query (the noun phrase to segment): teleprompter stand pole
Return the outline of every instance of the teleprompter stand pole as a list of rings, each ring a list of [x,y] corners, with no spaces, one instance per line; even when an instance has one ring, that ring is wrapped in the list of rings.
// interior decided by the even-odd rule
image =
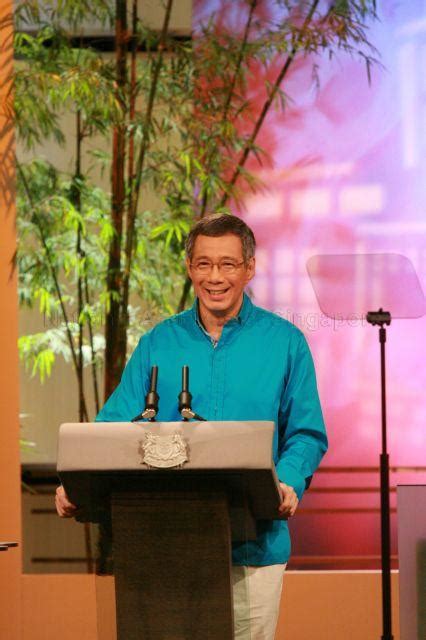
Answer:
[[[389,457],[387,451],[386,393],[385,356],[386,330],[385,325],[391,325],[391,314],[380,309],[376,312],[368,312],[367,321],[374,326],[379,326],[379,333],[381,368],[381,407],[382,429],[382,451],[380,457],[380,485],[381,507],[381,553],[382,575],[382,607],[383,627],[382,640],[393,640],[392,629],[391,590],[391,556],[390,533],[390,509],[389,486]]]

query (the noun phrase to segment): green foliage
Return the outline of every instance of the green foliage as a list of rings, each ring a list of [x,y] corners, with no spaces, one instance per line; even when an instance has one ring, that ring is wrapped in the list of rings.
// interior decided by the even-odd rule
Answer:
[[[174,39],[167,34],[164,40],[138,19],[132,37],[133,46],[145,46],[135,59],[135,79],[131,80],[129,52],[124,84],[119,83],[114,59],[86,46],[75,46],[86,21],[94,17],[111,26],[115,17],[108,0],[58,0],[40,3],[35,0],[19,3],[16,9],[14,100],[16,130],[22,150],[26,150],[26,161],[18,164],[19,292],[21,306],[36,307],[49,325],[44,331],[20,338],[20,353],[30,370],[42,380],[49,376],[58,355],[73,363],[82,385],[81,366],[100,364],[104,351],[103,325],[116,304],[120,305],[129,348],[133,348],[140,334],[165,315],[172,313],[181,299],[178,285],[184,281],[184,240],[194,218],[210,212],[228,211],[229,202],[240,203],[246,190],[255,190],[260,185],[245,166],[248,156],[253,156],[260,165],[269,159],[256,139],[270,107],[285,111],[288,101],[285,80],[288,69],[296,58],[310,54],[314,72],[318,54],[334,55],[340,50],[362,58],[370,69],[374,53],[366,38],[367,21],[375,15],[375,2],[369,0],[324,2],[280,1],[279,19],[268,14],[273,2],[257,17],[255,0],[241,3],[246,22],[242,31],[226,30],[215,14],[200,30],[193,42]],[[125,196],[120,223],[112,218],[111,191],[100,186],[111,171],[113,137],[123,133],[125,144]],[[39,149],[47,139],[63,147],[74,166],[67,173],[41,157]],[[251,95],[247,86],[253,73],[264,78],[263,94]],[[64,134],[64,117],[72,113],[75,127],[72,136]],[[111,274],[110,259],[115,245],[119,247],[118,268]],[[157,204],[152,207],[152,193]]]
[[[28,369],[30,360],[32,360],[32,376],[39,373],[41,382],[44,382],[46,376],[50,375],[55,356],[54,351],[50,348],[51,336],[47,335],[43,332],[29,336],[22,336],[19,338],[18,345],[21,357],[25,362]]]
[[[68,175],[59,173],[48,161],[37,158],[21,168],[23,178],[18,183],[18,238],[19,296],[21,306],[37,307],[43,318],[46,331],[20,338],[19,347],[21,355],[33,375],[39,374],[42,381],[50,375],[56,356],[60,355],[67,361],[71,361],[71,351],[67,337],[67,327],[71,331],[74,347],[77,348],[79,324],[85,327],[90,323],[94,331],[95,352],[92,358],[87,340],[83,346],[84,366],[90,365],[94,357],[101,361],[104,350],[103,326],[109,306],[110,294],[106,287],[108,251],[113,230],[109,213],[109,194],[86,179],[79,182],[80,211],[73,204],[73,183]],[[132,267],[132,297],[145,301],[142,321],[130,304],[129,335],[133,336],[128,347],[135,347],[135,338],[157,321],[171,312],[170,302],[176,282],[176,271],[182,273],[168,254],[164,255],[160,244],[152,242],[154,213],[147,211],[137,221],[138,236],[134,261]],[[46,256],[46,249],[40,246],[39,238],[41,229],[46,236],[54,271],[61,275],[62,298],[66,306],[68,322],[64,322],[57,293]],[[87,281],[93,294],[78,315],[76,285],[79,276]],[[179,244],[189,227],[182,221],[176,221],[176,232]],[[76,250],[76,238],[79,230],[85,251],[80,255]],[[32,196],[29,200],[27,189]]]

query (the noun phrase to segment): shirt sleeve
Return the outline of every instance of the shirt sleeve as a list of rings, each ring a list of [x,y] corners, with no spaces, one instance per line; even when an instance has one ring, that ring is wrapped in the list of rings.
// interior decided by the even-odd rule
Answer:
[[[281,399],[279,412],[278,457],[276,468],[279,480],[293,487],[300,500],[312,477],[328,447],[328,442],[318,394],[314,365],[310,351],[304,336],[301,332],[297,338],[297,344],[291,352],[288,375]]]
[[[147,333],[140,340],[130,359],[126,365],[120,382],[94,420],[100,422],[130,421],[135,417],[140,414],[144,407],[145,398],[149,384],[149,339]]]

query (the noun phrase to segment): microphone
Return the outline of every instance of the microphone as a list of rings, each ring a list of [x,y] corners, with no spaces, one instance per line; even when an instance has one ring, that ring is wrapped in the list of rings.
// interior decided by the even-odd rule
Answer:
[[[189,390],[189,368],[186,364],[182,368],[182,388],[181,392],[178,397],[178,407],[179,411],[182,416],[184,421],[188,421],[190,419],[195,419],[201,421],[205,421],[205,419],[200,416],[193,411],[191,407],[192,395]]]
[[[154,421],[156,414],[157,416],[158,410],[159,396],[156,390],[157,386],[158,374],[158,366],[154,365],[151,369],[150,387],[145,399],[145,408],[142,413],[137,416],[133,418],[131,422],[135,422],[141,419],[146,419],[150,421]]]
[[[189,368],[186,364],[182,368],[182,388],[181,392],[178,397],[178,408],[180,413],[185,420],[194,417],[191,407],[192,396],[189,390]]]

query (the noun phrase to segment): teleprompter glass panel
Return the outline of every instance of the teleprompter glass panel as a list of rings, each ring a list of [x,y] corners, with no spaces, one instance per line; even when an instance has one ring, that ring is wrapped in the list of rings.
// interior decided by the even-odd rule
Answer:
[[[380,308],[391,313],[393,318],[417,318],[426,314],[426,300],[416,273],[410,260],[403,255],[391,253],[372,254],[313,255],[307,262],[307,269],[321,310],[326,316],[336,319],[350,320],[364,317],[369,312],[378,311]]]

